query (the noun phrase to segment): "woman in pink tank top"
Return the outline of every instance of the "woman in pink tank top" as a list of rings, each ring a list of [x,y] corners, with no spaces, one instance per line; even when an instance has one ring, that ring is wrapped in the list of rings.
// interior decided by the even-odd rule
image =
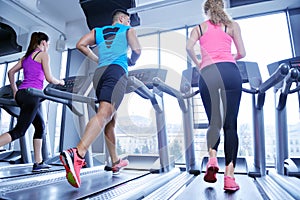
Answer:
[[[64,80],[59,80],[53,77],[49,65],[49,56],[47,52],[49,47],[48,42],[49,38],[45,33],[39,32],[32,33],[29,46],[25,54],[16,65],[9,70],[8,76],[13,93],[15,99],[20,108],[20,112],[16,126],[11,130],[1,135],[0,136],[0,146],[5,145],[25,135],[27,130],[31,124],[34,126],[35,130],[33,137],[34,157],[35,162],[31,171],[38,171],[47,170],[51,167],[43,162],[41,148],[42,150],[42,143],[45,133],[45,124],[40,106],[42,98],[30,95],[27,91],[27,88],[34,88],[42,90],[43,88],[43,82],[45,78],[50,83],[64,85]],[[21,85],[17,88],[15,77],[15,73],[19,72],[23,68],[24,79]]]
[[[204,176],[204,181],[213,183],[217,181],[217,173],[219,169],[217,157],[217,151],[220,141],[220,131],[223,127],[224,135],[225,167],[224,178],[224,190],[229,191],[235,191],[239,189],[239,185],[236,182],[234,176],[234,170],[236,163],[238,147],[237,122],[238,112],[240,103],[242,88],[242,82],[238,67],[236,65],[236,60],[245,57],[245,51],[240,28],[237,22],[229,18],[224,9],[224,4],[223,0],[206,0],[204,4],[204,12],[209,19],[199,25],[194,27],[188,40],[186,46],[187,52],[191,59],[200,70],[199,86],[201,98],[208,118],[209,124],[207,132],[207,146],[209,155],[209,159],[206,168],[206,172]],[[197,59],[194,48],[199,40],[201,52],[201,60]],[[232,42],[234,42],[237,52],[236,54],[232,54],[231,49]]]

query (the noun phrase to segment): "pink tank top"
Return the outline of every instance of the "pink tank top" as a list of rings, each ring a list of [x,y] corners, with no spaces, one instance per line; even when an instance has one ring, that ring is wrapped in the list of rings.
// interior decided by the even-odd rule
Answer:
[[[35,51],[23,60],[22,64],[24,76],[24,79],[22,83],[19,87],[19,89],[35,88],[38,89],[42,90],[43,88],[44,81],[45,77],[43,69],[42,64],[32,59],[32,54],[37,51]]]
[[[207,31],[200,37],[199,41],[201,49],[202,63],[201,61],[200,69],[204,68],[205,67],[214,63],[223,62],[236,62],[233,57],[231,51],[232,40],[231,36],[224,32],[220,26],[212,24],[208,19],[206,22],[208,26]]]

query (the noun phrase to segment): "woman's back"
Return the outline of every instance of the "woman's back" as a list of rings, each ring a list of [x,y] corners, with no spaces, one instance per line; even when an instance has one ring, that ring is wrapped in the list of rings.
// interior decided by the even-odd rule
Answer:
[[[24,77],[23,83],[20,85],[19,89],[34,88],[42,90],[45,77],[42,64],[36,60],[36,58],[40,52],[39,50],[35,50],[34,52],[27,57],[22,61],[22,65],[23,69]]]
[[[227,32],[227,26],[217,25],[212,24],[208,19],[206,22],[202,23],[199,27],[201,36],[199,40],[201,49],[202,61],[200,69],[211,64],[221,62],[235,62],[231,52],[232,39],[231,37]],[[204,28],[204,30],[201,29],[202,25]]]

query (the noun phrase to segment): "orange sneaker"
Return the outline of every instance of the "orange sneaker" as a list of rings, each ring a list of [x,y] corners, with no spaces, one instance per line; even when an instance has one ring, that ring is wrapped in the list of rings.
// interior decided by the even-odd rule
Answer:
[[[229,191],[236,191],[240,189],[239,185],[235,182],[235,178],[233,178],[229,176],[224,176],[224,190]]]
[[[80,176],[80,172],[81,168],[85,165],[85,160],[81,158],[77,155],[77,150],[76,148],[72,148],[65,151],[61,152],[60,157],[60,159],[62,163],[65,168],[66,172],[66,177],[69,183],[74,187],[79,188],[81,183]]]
[[[204,177],[204,181],[211,183],[215,183],[217,180],[217,179],[216,175],[219,170],[217,158],[215,157],[211,157],[213,158],[209,158],[209,160],[206,166],[206,172]]]

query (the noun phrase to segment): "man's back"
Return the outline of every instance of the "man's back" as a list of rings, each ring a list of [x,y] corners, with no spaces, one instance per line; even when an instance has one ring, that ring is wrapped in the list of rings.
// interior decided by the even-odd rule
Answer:
[[[130,27],[122,24],[116,23],[115,25],[107,26],[100,28],[95,28],[95,39],[97,46],[98,44],[99,53],[98,57],[100,58],[99,61],[99,67],[111,65],[109,64],[115,64],[119,65],[124,68],[125,71],[129,71],[127,69],[127,52],[128,48],[127,35],[127,31],[128,31]]]

